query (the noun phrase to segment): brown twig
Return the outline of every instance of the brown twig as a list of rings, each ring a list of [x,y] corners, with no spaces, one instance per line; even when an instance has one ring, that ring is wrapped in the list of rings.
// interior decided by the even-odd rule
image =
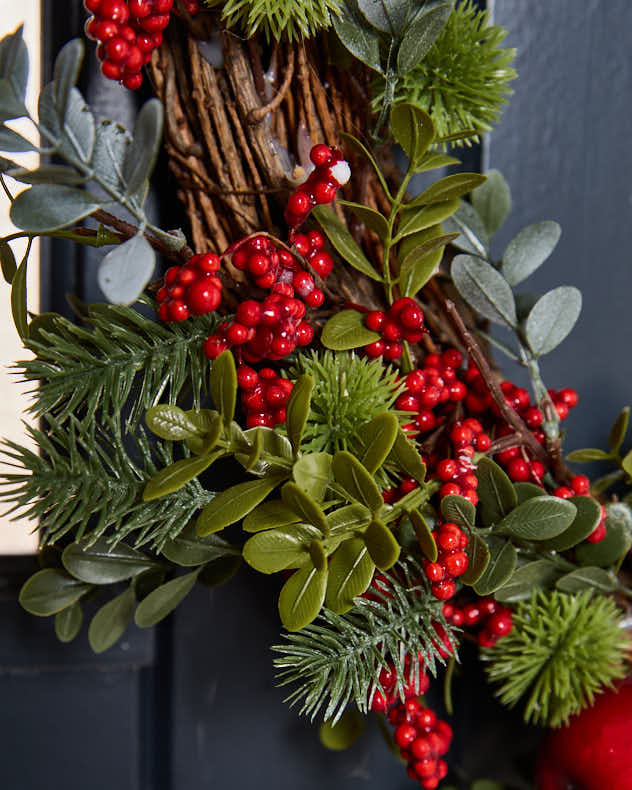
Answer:
[[[112,228],[117,231],[124,240],[132,238],[138,234],[138,227],[135,226],[103,210],[97,210],[90,215],[95,221]],[[177,251],[168,247],[154,236],[148,233],[143,234],[154,250],[166,257],[179,262],[183,260],[187,260],[194,254],[192,249],[186,244]]]
[[[548,455],[516,411],[507,403],[488,361],[458,312],[454,303],[449,299],[443,301],[443,306],[463,344],[480,373],[503,418],[520,439],[519,444],[529,449],[535,457],[545,463],[550,462]]]
[[[293,49],[290,49],[288,55],[288,62],[286,66],[286,72],[284,80],[277,93],[271,101],[262,107],[252,109],[248,114],[247,121],[250,124],[260,123],[267,115],[277,109],[283,101],[290,87],[294,73],[294,62],[295,58]]]

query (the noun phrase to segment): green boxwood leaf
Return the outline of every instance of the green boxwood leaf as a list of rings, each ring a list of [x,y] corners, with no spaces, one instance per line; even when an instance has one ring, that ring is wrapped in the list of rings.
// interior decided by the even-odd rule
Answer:
[[[518,501],[518,505],[530,499],[541,496],[543,493],[543,489],[539,486],[535,484],[526,482],[514,483]]]
[[[83,614],[81,606],[79,602],[74,604],[59,612],[55,616],[55,632],[58,639],[63,643],[68,643],[73,641],[77,636],[81,629],[83,621]]]
[[[272,474],[284,474],[289,463],[277,462],[274,458],[284,459],[288,462],[292,462],[293,456],[292,448],[288,438],[272,428],[262,427],[251,428],[242,433],[236,423],[232,423],[230,427],[231,437],[236,430],[240,431],[241,435],[237,444],[232,447],[235,454],[235,459],[245,468],[251,465],[251,455],[257,434],[261,434],[262,446],[262,453],[264,452],[270,457],[266,459],[260,458],[255,465],[248,470],[254,475],[261,476],[268,476]],[[243,447],[243,440],[249,442],[249,450],[246,454],[236,451],[238,447]]]
[[[342,310],[329,319],[322,330],[321,341],[325,347],[335,351],[348,350],[364,346],[374,342],[380,339],[380,335],[364,327],[364,315],[356,310]]]
[[[577,514],[577,509],[574,504],[569,501],[556,497],[543,495],[538,497],[531,498],[515,508],[495,526],[498,531],[519,539],[533,541],[547,540],[562,534],[573,522]]]
[[[240,549],[232,545],[217,535],[212,534],[202,538],[197,535],[194,523],[190,523],[178,536],[166,542],[160,552],[171,562],[180,566],[191,567],[210,562],[229,556],[240,556]]]
[[[77,222],[100,208],[100,199],[85,191],[64,185],[50,184],[37,184],[17,196],[11,205],[10,214],[11,220],[18,228],[34,234],[39,234],[64,228]]]
[[[182,459],[162,469],[147,482],[143,494],[143,502],[151,501],[167,495],[179,490],[207,469],[215,461],[223,455],[224,451],[218,451],[212,454],[204,456]]]
[[[382,465],[389,455],[398,436],[399,422],[396,416],[389,411],[378,415],[361,429],[361,435],[366,436],[367,440],[364,453],[361,461],[370,474],[374,474]]]
[[[242,566],[242,559],[240,555],[233,555],[220,558],[206,564],[203,568],[198,578],[199,583],[207,587],[215,587],[223,585],[232,579]]]
[[[371,519],[370,511],[363,505],[357,503],[339,508],[331,512],[327,516],[327,520],[331,533],[344,535],[355,530],[362,530],[367,527]]]
[[[609,436],[609,444],[610,452],[615,454],[620,450],[626,435],[629,423],[630,407],[625,407],[619,414],[612,426]]]
[[[537,356],[549,353],[561,343],[568,335],[578,320],[581,311],[582,301],[581,292],[576,288],[568,286],[561,286],[546,293],[538,300],[530,312],[526,321],[525,330],[527,341],[533,353]]]
[[[543,544],[545,548],[560,552],[572,548],[587,538],[601,521],[601,508],[598,502],[591,497],[583,496],[576,496],[567,500],[575,505],[577,512],[575,518],[570,526],[558,536],[547,541]]]
[[[424,206],[431,205],[448,201],[452,202],[475,189],[486,181],[486,176],[475,173],[459,173],[447,176],[437,181],[417,196],[407,204],[408,207],[417,206]]]
[[[350,498],[359,502],[367,507],[373,514],[383,506],[383,500],[379,488],[367,470],[356,457],[346,451],[338,451],[333,457],[332,469],[335,481],[346,491]]]
[[[234,358],[230,350],[226,350],[219,355],[213,363],[210,375],[210,391],[214,404],[222,416],[225,426],[230,426],[235,414],[237,391],[237,378]]]
[[[490,552],[486,542],[477,533],[472,533],[466,548],[466,553],[468,557],[468,569],[458,578],[462,583],[468,585],[473,585],[477,583],[486,570],[490,560]]]
[[[351,538],[343,543],[336,551],[329,566],[329,576],[327,584],[325,602],[327,607],[340,615],[352,608],[354,598],[365,592],[371,582],[375,568],[367,547],[361,538]]]
[[[80,598],[91,590],[93,586],[75,579],[63,570],[56,568],[47,568],[36,573],[25,582],[20,591],[19,600],[22,607],[31,614],[38,616],[48,616],[56,614],[77,602]]]
[[[243,548],[243,557],[250,566],[261,573],[270,574],[289,568],[301,567],[310,561],[310,544],[321,536],[320,530],[312,526],[301,524],[297,524],[281,529],[275,529],[259,532],[247,540]]]
[[[89,626],[88,637],[91,648],[97,654],[104,652],[114,645],[124,634],[132,619],[136,605],[136,597],[133,586],[130,587],[100,608],[93,617]]]
[[[288,631],[296,631],[306,626],[316,618],[324,602],[327,585],[328,569],[319,570],[309,565],[296,571],[292,575],[285,583],[280,593],[278,607],[282,623]]]
[[[76,578],[84,582],[97,585],[112,584],[129,579],[155,566],[155,562],[145,555],[122,542],[112,547],[103,537],[91,545],[83,546],[79,543],[75,542],[66,547],[62,555],[62,561],[66,570]]]
[[[615,523],[607,527],[606,537],[598,543],[585,543],[577,547],[576,552],[577,561],[582,565],[589,566],[609,567],[617,564],[622,557],[626,554],[632,545],[632,538],[623,524]]]
[[[334,723],[330,721],[324,722],[320,725],[319,732],[319,737],[322,745],[331,750],[336,751],[342,751],[352,746],[365,729],[365,717],[356,710],[345,710],[339,720]]]
[[[558,223],[551,221],[545,221],[530,225],[521,230],[508,245],[503,258],[502,269],[503,274],[510,286],[514,287],[530,276],[551,254],[555,248],[561,235],[561,229]]]
[[[418,510],[414,510],[407,513],[414,528],[418,543],[424,555],[432,562],[436,562],[438,555],[438,549],[433,535],[430,528],[422,514]]]
[[[488,237],[494,235],[503,224],[511,209],[511,195],[509,187],[500,171],[493,169],[486,172],[487,181],[472,191],[471,200],[472,205],[482,220]]]
[[[177,577],[158,587],[139,603],[134,618],[136,625],[143,628],[154,626],[172,612],[184,599],[195,585],[200,569],[199,569],[185,575]]]
[[[339,39],[347,50],[366,65],[375,71],[382,73],[380,54],[380,33],[368,23],[359,11],[355,0],[342,0],[340,5],[342,13],[340,16],[334,14],[332,19],[334,28]]]
[[[286,428],[288,437],[295,453],[298,452],[309,414],[310,410],[311,395],[314,387],[314,382],[311,376],[303,373],[296,381],[287,405]]]
[[[515,547],[508,541],[490,535],[488,539],[489,561],[484,572],[473,586],[477,594],[481,596],[490,595],[507,583],[513,574],[517,561],[517,553]]]
[[[414,443],[409,440],[401,427],[398,430],[396,439],[390,454],[389,459],[398,465],[407,476],[412,477],[419,483],[424,483],[426,472],[426,467]]]
[[[547,589],[552,587],[559,576],[559,572],[554,565],[546,560],[536,560],[516,569],[509,581],[494,593],[496,600],[506,603],[510,603],[530,598],[534,589],[539,588]]]
[[[452,278],[456,287],[463,299],[482,315],[492,321],[513,328],[517,326],[516,308],[513,294],[506,280],[491,264],[469,255],[458,255],[453,259],[451,271]]]
[[[490,526],[498,523],[517,506],[517,494],[511,481],[501,467],[490,459],[485,457],[478,462],[476,473],[478,480],[479,509],[484,526]]]
[[[364,539],[370,555],[377,568],[381,570],[387,570],[391,568],[399,558],[401,549],[399,544],[391,531],[383,522],[378,519],[374,519],[369,525],[364,534]]]
[[[632,478],[632,450],[630,450],[623,458],[621,462],[621,466],[622,468],[628,476],[628,477]]]
[[[331,469],[333,457],[325,452],[306,453],[297,460],[293,467],[292,472],[294,479],[298,486],[317,501],[322,502],[332,477]]]
[[[474,527],[476,515],[476,510],[474,505],[468,500],[463,497],[456,495],[450,495],[442,498],[441,503],[441,511],[444,518],[447,522],[455,523],[466,530],[471,531]]]
[[[615,589],[616,583],[611,574],[601,568],[595,567],[584,567],[573,571],[561,577],[557,582],[556,587],[563,592],[574,594],[589,589],[597,591],[599,593],[610,593]]]
[[[401,291],[404,296],[414,297],[432,277],[442,261],[446,240],[436,245],[432,244],[436,248],[422,254],[421,247],[414,250],[406,257],[400,269],[399,279]],[[454,234],[440,238],[449,240],[454,238]]]
[[[136,196],[144,192],[149,178],[153,170],[161,146],[164,116],[164,110],[161,102],[156,99],[150,99],[143,106],[138,114],[133,133],[133,140],[127,151],[123,165],[123,179],[127,186],[126,195]]]
[[[156,262],[156,254],[144,235],[140,233],[112,249],[103,259],[100,264],[97,275],[98,285],[105,296],[112,304],[128,305],[133,304],[140,296],[153,275]]]
[[[294,482],[288,482],[283,487],[281,491],[282,500],[286,507],[294,511],[300,518],[300,520],[317,527],[323,534],[327,533],[329,526],[323,511],[316,501],[312,498]]]
[[[264,502],[258,506],[247,515],[243,522],[242,527],[246,532],[252,533],[264,530],[284,527],[291,524],[299,524],[300,518],[293,509],[288,508],[281,500],[275,499]]]
[[[416,166],[416,172],[422,172],[449,166],[454,165],[461,164],[461,160],[453,156],[448,155],[438,151],[431,150],[426,152]]]
[[[359,220],[378,235],[383,240],[388,236],[388,223],[385,217],[379,212],[367,206],[344,200],[340,200],[339,203],[353,212]]]
[[[597,448],[584,448],[586,449],[575,450],[567,455],[567,460],[576,463],[584,463],[603,460],[611,460],[611,454]]]
[[[322,205],[314,208],[312,214],[320,225],[332,245],[344,260],[361,273],[376,281],[381,282],[383,278],[375,270],[353,238],[343,223],[336,215],[331,207]]]
[[[396,103],[391,110],[391,130],[395,139],[407,155],[410,161],[410,167],[415,170],[416,166],[432,143],[435,136],[434,125],[430,116],[421,108],[415,105],[407,103]]]
[[[197,522],[197,529],[198,535],[203,536],[216,532],[240,520],[249,513],[258,505],[281,483],[285,476],[276,475],[274,476],[245,482],[232,487],[218,494],[202,511]]]
[[[194,421],[190,419],[184,411],[175,405],[160,404],[147,409],[145,420],[148,427],[154,434],[165,440],[181,440],[194,437],[200,437],[205,434]]]
[[[401,213],[397,234],[394,241],[397,243],[408,236],[436,225],[451,216],[458,207],[460,201],[456,200],[447,200],[443,202],[420,208],[408,204]]]
[[[398,53],[397,63],[399,72],[403,74],[415,68],[421,61],[432,47],[445,25],[452,10],[452,3],[443,3],[434,7],[419,16],[408,26],[404,34]]]

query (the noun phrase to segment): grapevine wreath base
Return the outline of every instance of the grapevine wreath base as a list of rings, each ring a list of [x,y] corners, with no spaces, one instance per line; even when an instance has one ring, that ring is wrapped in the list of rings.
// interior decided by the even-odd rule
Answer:
[[[632,452],[625,448],[629,408],[613,423],[607,448],[563,453],[563,422],[579,400],[575,389],[544,385],[538,361],[564,340],[581,314],[581,294],[569,285],[532,298],[521,284],[552,255],[561,233],[557,222],[543,221],[523,229],[495,261],[489,244],[510,211],[510,189],[499,172],[463,173],[457,155],[497,121],[515,75],[503,31],[472,3],[354,0],[183,2],[168,0],[85,0],[87,27],[104,77],[132,91],[149,85],[157,96],[142,105],[133,131],[94,116],[76,86],[85,46],[72,40],[58,54],[52,83],[40,92],[35,143],[2,124],[0,146],[5,153],[36,149],[49,158],[34,171],[2,158],[2,176],[18,231],[0,241],[0,257],[17,329],[31,355],[16,367],[33,388],[30,410],[40,426],[27,429],[40,452],[6,441],[3,452],[16,469],[4,476],[3,496],[11,510],[38,519],[42,568],[21,588],[20,603],[35,616],[52,616],[61,642],[76,638],[89,611],[88,640],[97,653],[113,648],[131,621],[149,628],[170,614],[196,585],[225,584],[244,563],[255,571],[278,576],[282,636],[273,649],[278,681],[303,714],[319,719],[324,746],[338,750],[353,743],[371,711],[412,780],[430,790],[446,779],[479,790],[502,787],[495,780],[466,777],[451,760],[451,684],[463,644],[476,649],[493,693],[505,707],[520,707],[527,725],[551,728],[537,765],[538,789],[631,790],[632,765],[625,735],[632,727],[627,696],[629,550],[632,543]],[[87,305],[71,297],[77,320],[26,312],[27,254],[36,235],[109,249],[97,273],[106,303]],[[0,41],[0,110],[4,122],[24,116],[28,58],[20,30]],[[155,226],[143,209],[152,171],[162,146],[186,216],[188,233]],[[491,348],[521,364],[529,374],[531,391],[514,384],[496,367]],[[597,460],[612,466],[595,481],[566,465]],[[443,683],[446,713],[431,709],[424,695],[436,683]],[[17,266],[13,243],[27,238],[27,253]],[[153,278],[158,255],[169,264],[159,281]],[[506,328],[502,343],[490,323]]]

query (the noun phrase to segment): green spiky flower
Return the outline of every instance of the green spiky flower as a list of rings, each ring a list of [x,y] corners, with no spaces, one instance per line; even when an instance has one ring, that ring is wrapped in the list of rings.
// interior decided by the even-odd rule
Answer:
[[[418,66],[401,77],[396,88],[395,101],[413,102],[430,113],[439,137],[468,129],[483,132],[489,130],[498,119],[510,93],[509,83],[518,75],[512,65],[516,53],[515,49],[500,47],[508,32],[502,26],[490,24],[489,12],[479,10],[473,0],[463,0],[455,8],[432,48]],[[373,108],[376,112],[382,104],[384,93],[384,80],[375,79]],[[467,144],[478,141],[477,134],[455,145]]]
[[[268,41],[272,39],[279,41],[284,35],[291,41],[304,37],[309,38],[317,32],[330,26],[332,15],[340,16],[340,0],[227,0],[223,8],[222,17],[228,27],[239,26],[248,37],[253,36],[258,31],[262,31]],[[218,4],[210,0],[210,4]]]
[[[512,708],[521,699],[525,698],[524,721],[558,728],[572,716],[592,704],[596,694],[613,685],[613,681],[625,676],[624,654],[629,642],[622,625],[622,619],[614,601],[607,597],[593,597],[591,590],[572,595],[556,592],[535,592],[530,600],[519,603],[515,613],[513,630],[494,647],[481,652],[482,659],[488,663],[487,674],[490,681],[501,684],[496,693],[502,703]]]
[[[319,353],[314,352],[299,357],[297,368],[292,372],[291,377],[304,373],[311,375],[315,382],[311,403],[311,410],[305,437],[305,450],[334,452],[338,450],[347,450],[358,453],[363,446],[362,427],[374,417],[389,409],[403,389],[403,383],[398,381],[398,372],[393,368],[384,366],[381,360],[363,359],[352,353],[326,351]]]

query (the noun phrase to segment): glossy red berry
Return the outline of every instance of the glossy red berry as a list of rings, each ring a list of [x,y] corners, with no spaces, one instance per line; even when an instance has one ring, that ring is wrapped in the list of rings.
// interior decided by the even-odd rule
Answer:
[[[570,485],[576,495],[585,495],[589,493],[590,489],[590,482],[589,478],[583,475],[576,475],[570,480]]]
[[[492,615],[487,622],[486,628],[491,635],[497,637],[501,637],[510,633],[513,626],[513,622],[511,612],[508,610],[503,610]]]

